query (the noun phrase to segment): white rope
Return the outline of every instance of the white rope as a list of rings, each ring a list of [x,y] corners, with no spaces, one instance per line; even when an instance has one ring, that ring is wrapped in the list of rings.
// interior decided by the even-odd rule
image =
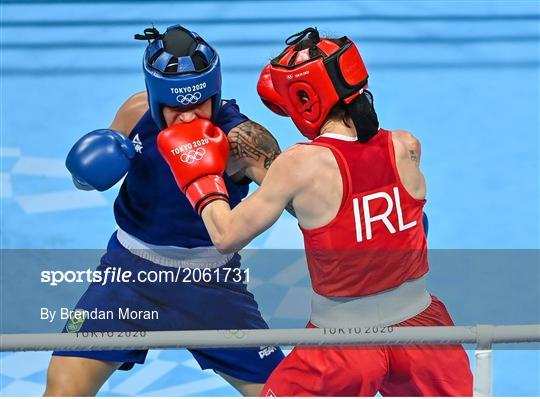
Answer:
[[[475,353],[476,369],[474,379],[474,396],[492,396],[492,343],[511,343],[540,342],[540,324],[534,325],[519,325],[493,326],[485,325],[462,327],[390,327],[287,329],[249,330],[215,330],[132,332],[27,334],[0,334],[0,351],[23,351],[141,349],[188,348],[227,348],[275,346],[365,345],[374,344],[394,345],[405,344],[449,344],[476,343],[478,347]]]
[[[379,344],[389,345],[408,344],[477,343],[485,332],[489,330],[490,342],[501,343],[540,342],[540,324],[534,325],[444,327],[378,327],[291,329],[243,330],[154,331],[148,332],[59,333],[41,334],[0,334],[0,351],[39,351],[62,350],[106,350],[184,348],[237,348],[241,347],[280,346],[356,345]]]

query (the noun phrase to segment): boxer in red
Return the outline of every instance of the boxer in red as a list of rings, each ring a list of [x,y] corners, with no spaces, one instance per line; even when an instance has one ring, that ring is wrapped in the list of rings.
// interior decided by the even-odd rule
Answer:
[[[160,133],[158,144],[180,186],[203,219],[214,244],[222,252],[235,252],[272,225],[290,203],[294,209],[304,238],[309,271],[313,288],[312,311],[309,327],[428,326],[452,326],[453,322],[443,304],[426,290],[426,275],[428,271],[427,244],[423,228],[422,213],[425,202],[426,184],[420,169],[420,143],[411,133],[399,130],[389,131],[379,127],[371,93],[367,91],[368,72],[354,43],[347,37],[336,39],[320,38],[316,29],[310,28],[287,39],[288,47],[263,70],[258,85],[259,94],[267,106],[278,114],[290,116],[301,133],[312,141],[294,146],[280,155],[271,166],[265,179],[257,191],[231,210],[222,177],[228,153],[223,133],[208,121],[173,126]],[[268,396],[372,396],[378,392],[390,396],[472,396],[472,377],[467,356],[461,345],[422,345],[390,346],[380,345],[369,347],[296,348],[272,373],[261,394]],[[195,147],[203,148],[202,157],[185,162],[180,154]]]

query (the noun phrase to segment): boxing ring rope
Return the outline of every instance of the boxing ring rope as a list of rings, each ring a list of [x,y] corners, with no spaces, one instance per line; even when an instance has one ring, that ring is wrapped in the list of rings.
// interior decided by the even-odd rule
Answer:
[[[369,327],[295,329],[243,330],[207,330],[173,331],[79,333],[9,334],[0,334],[0,351],[40,351],[63,350],[105,350],[187,348],[237,348],[271,346],[367,345],[374,344],[394,345],[411,344],[453,344],[472,343],[476,344],[475,359],[476,366],[474,382],[474,396],[492,396],[492,363],[491,348],[493,343],[515,343],[540,342],[540,324],[533,325],[488,325],[445,327]]]

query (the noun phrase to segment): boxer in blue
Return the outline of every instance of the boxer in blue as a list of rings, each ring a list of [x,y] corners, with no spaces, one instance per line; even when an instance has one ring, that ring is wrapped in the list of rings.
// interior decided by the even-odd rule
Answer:
[[[126,175],[113,208],[118,229],[114,232],[97,270],[104,272],[107,268],[120,266],[136,277],[150,272],[176,273],[176,282],[147,282],[136,279],[126,283],[92,283],[74,307],[78,310],[66,324],[65,331],[76,332],[267,328],[252,294],[248,292],[244,282],[235,278],[240,272],[240,255],[222,255],[213,246],[202,220],[178,188],[170,169],[157,150],[156,137],[161,130],[174,124],[187,123],[199,118],[208,119],[227,133],[231,154],[224,180],[233,206],[247,195],[249,182],[261,183],[269,166],[280,152],[277,142],[268,131],[242,114],[235,100],[222,100],[219,57],[213,48],[195,33],[175,24],[162,34],[152,27],[134,38],[148,41],[143,64],[147,91],[131,96],[119,109],[109,129],[96,130],[85,135],[74,145],[66,159],[66,165],[72,174],[75,185],[82,190],[107,190]],[[93,396],[116,369],[129,370],[136,363],[144,363],[147,351],[134,350],[130,351],[108,351],[54,352],[48,370],[46,396]],[[284,356],[279,348],[264,347],[251,349],[227,350],[190,350],[202,369],[213,369],[244,395],[258,396],[267,378]],[[212,282],[180,282],[197,267],[212,271]],[[89,316],[94,309],[114,316],[105,320]],[[118,317],[129,308],[140,316],[134,318]]]

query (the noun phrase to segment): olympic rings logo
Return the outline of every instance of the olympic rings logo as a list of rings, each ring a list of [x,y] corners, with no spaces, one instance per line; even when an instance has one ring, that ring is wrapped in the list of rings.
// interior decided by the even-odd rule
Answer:
[[[191,164],[195,162],[196,161],[200,161],[203,157],[205,153],[205,149],[203,148],[199,148],[196,150],[190,150],[189,152],[181,154],[180,160],[185,163]]]
[[[231,338],[241,339],[245,337],[248,334],[245,332],[246,331],[233,329],[234,330],[222,330],[222,333],[224,337],[228,339]]]
[[[176,97],[176,99],[180,104],[185,105],[195,104],[200,100],[202,96],[200,92],[196,92],[192,94],[191,93],[185,94],[186,95],[181,94]]]

